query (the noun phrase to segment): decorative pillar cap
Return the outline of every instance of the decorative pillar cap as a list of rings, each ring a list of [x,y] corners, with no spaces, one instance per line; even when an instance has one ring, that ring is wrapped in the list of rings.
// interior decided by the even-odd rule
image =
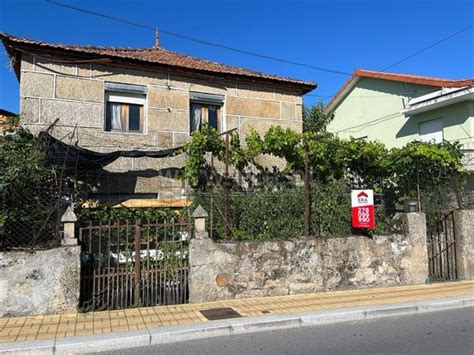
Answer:
[[[197,218],[207,218],[208,216],[208,214],[206,210],[200,205],[199,205],[194,212],[193,211],[192,217],[196,219]]]
[[[69,206],[64,213],[61,218],[61,222],[75,222],[78,220],[76,215],[72,206]]]

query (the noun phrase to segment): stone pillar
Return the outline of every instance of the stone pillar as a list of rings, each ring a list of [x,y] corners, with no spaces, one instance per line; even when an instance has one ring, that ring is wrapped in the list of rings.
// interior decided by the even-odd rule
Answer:
[[[75,224],[77,221],[77,217],[74,212],[72,206],[69,206],[64,213],[61,218],[61,222],[63,223],[63,239],[60,243],[64,246],[74,246],[78,244],[75,235]]]
[[[206,220],[208,216],[208,214],[205,210],[200,204],[193,213],[192,216],[194,220],[195,234],[195,239],[207,239],[209,238],[209,234],[207,230],[206,224]]]
[[[408,284],[421,284],[426,282],[429,274],[428,261],[426,216],[424,213],[416,212],[402,213],[404,221],[404,233],[411,248],[411,252],[409,257],[404,259],[401,265],[409,275]]]
[[[208,274],[208,270],[206,267],[209,262],[209,258],[212,257],[208,251],[213,245],[212,241],[209,237],[206,225],[206,221],[208,214],[200,204],[193,213],[192,216],[194,220],[194,237],[190,239],[189,246],[189,302],[192,303],[205,301],[203,294],[203,289],[208,289],[210,282],[202,274]]]
[[[454,224],[455,240],[458,278],[462,280],[474,280],[474,210],[458,210],[454,212]]]

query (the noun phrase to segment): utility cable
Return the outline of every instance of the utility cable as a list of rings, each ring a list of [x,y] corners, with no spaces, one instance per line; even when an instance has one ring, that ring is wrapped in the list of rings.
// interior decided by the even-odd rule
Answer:
[[[330,73],[342,75],[351,76],[352,74],[344,71],[316,66],[305,63],[279,58],[264,54],[241,49],[222,44],[212,42],[181,34],[164,29],[160,27],[159,32],[185,40],[194,42],[243,54],[264,59],[275,61],[282,63]],[[51,4],[84,13],[108,19],[155,32],[156,28],[136,22],[131,21],[113,16],[78,7],[51,0],[45,0],[45,2]]]

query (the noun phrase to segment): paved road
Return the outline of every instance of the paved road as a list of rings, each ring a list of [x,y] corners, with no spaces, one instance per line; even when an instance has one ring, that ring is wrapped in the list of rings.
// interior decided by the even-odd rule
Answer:
[[[186,354],[209,354],[213,355],[230,354],[341,354],[474,354],[474,307],[461,309],[442,311],[418,315],[386,318],[369,321],[347,323],[254,333],[229,337],[221,337],[136,349],[125,352],[115,352],[121,354],[171,354],[175,355]]]

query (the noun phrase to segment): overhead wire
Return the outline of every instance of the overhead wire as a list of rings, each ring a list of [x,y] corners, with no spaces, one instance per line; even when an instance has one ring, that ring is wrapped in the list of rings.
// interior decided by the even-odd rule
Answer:
[[[287,64],[325,72],[347,76],[351,76],[353,74],[344,71],[322,67],[309,64],[263,54],[241,49],[224,44],[216,43],[167,30],[159,27],[159,32],[185,40],[223,49],[250,56],[261,58]],[[155,32],[157,28],[146,25],[140,23],[101,13],[87,9],[78,7],[52,0],[45,0],[45,2],[54,5],[59,6],[80,12],[96,16],[105,18],[140,28],[150,30]]]
[[[472,24],[468,26],[435,42],[421,49],[406,57],[401,59],[386,67],[381,70],[381,71],[385,71],[397,65],[418,55],[444,42],[470,29],[474,27],[474,24]]]

